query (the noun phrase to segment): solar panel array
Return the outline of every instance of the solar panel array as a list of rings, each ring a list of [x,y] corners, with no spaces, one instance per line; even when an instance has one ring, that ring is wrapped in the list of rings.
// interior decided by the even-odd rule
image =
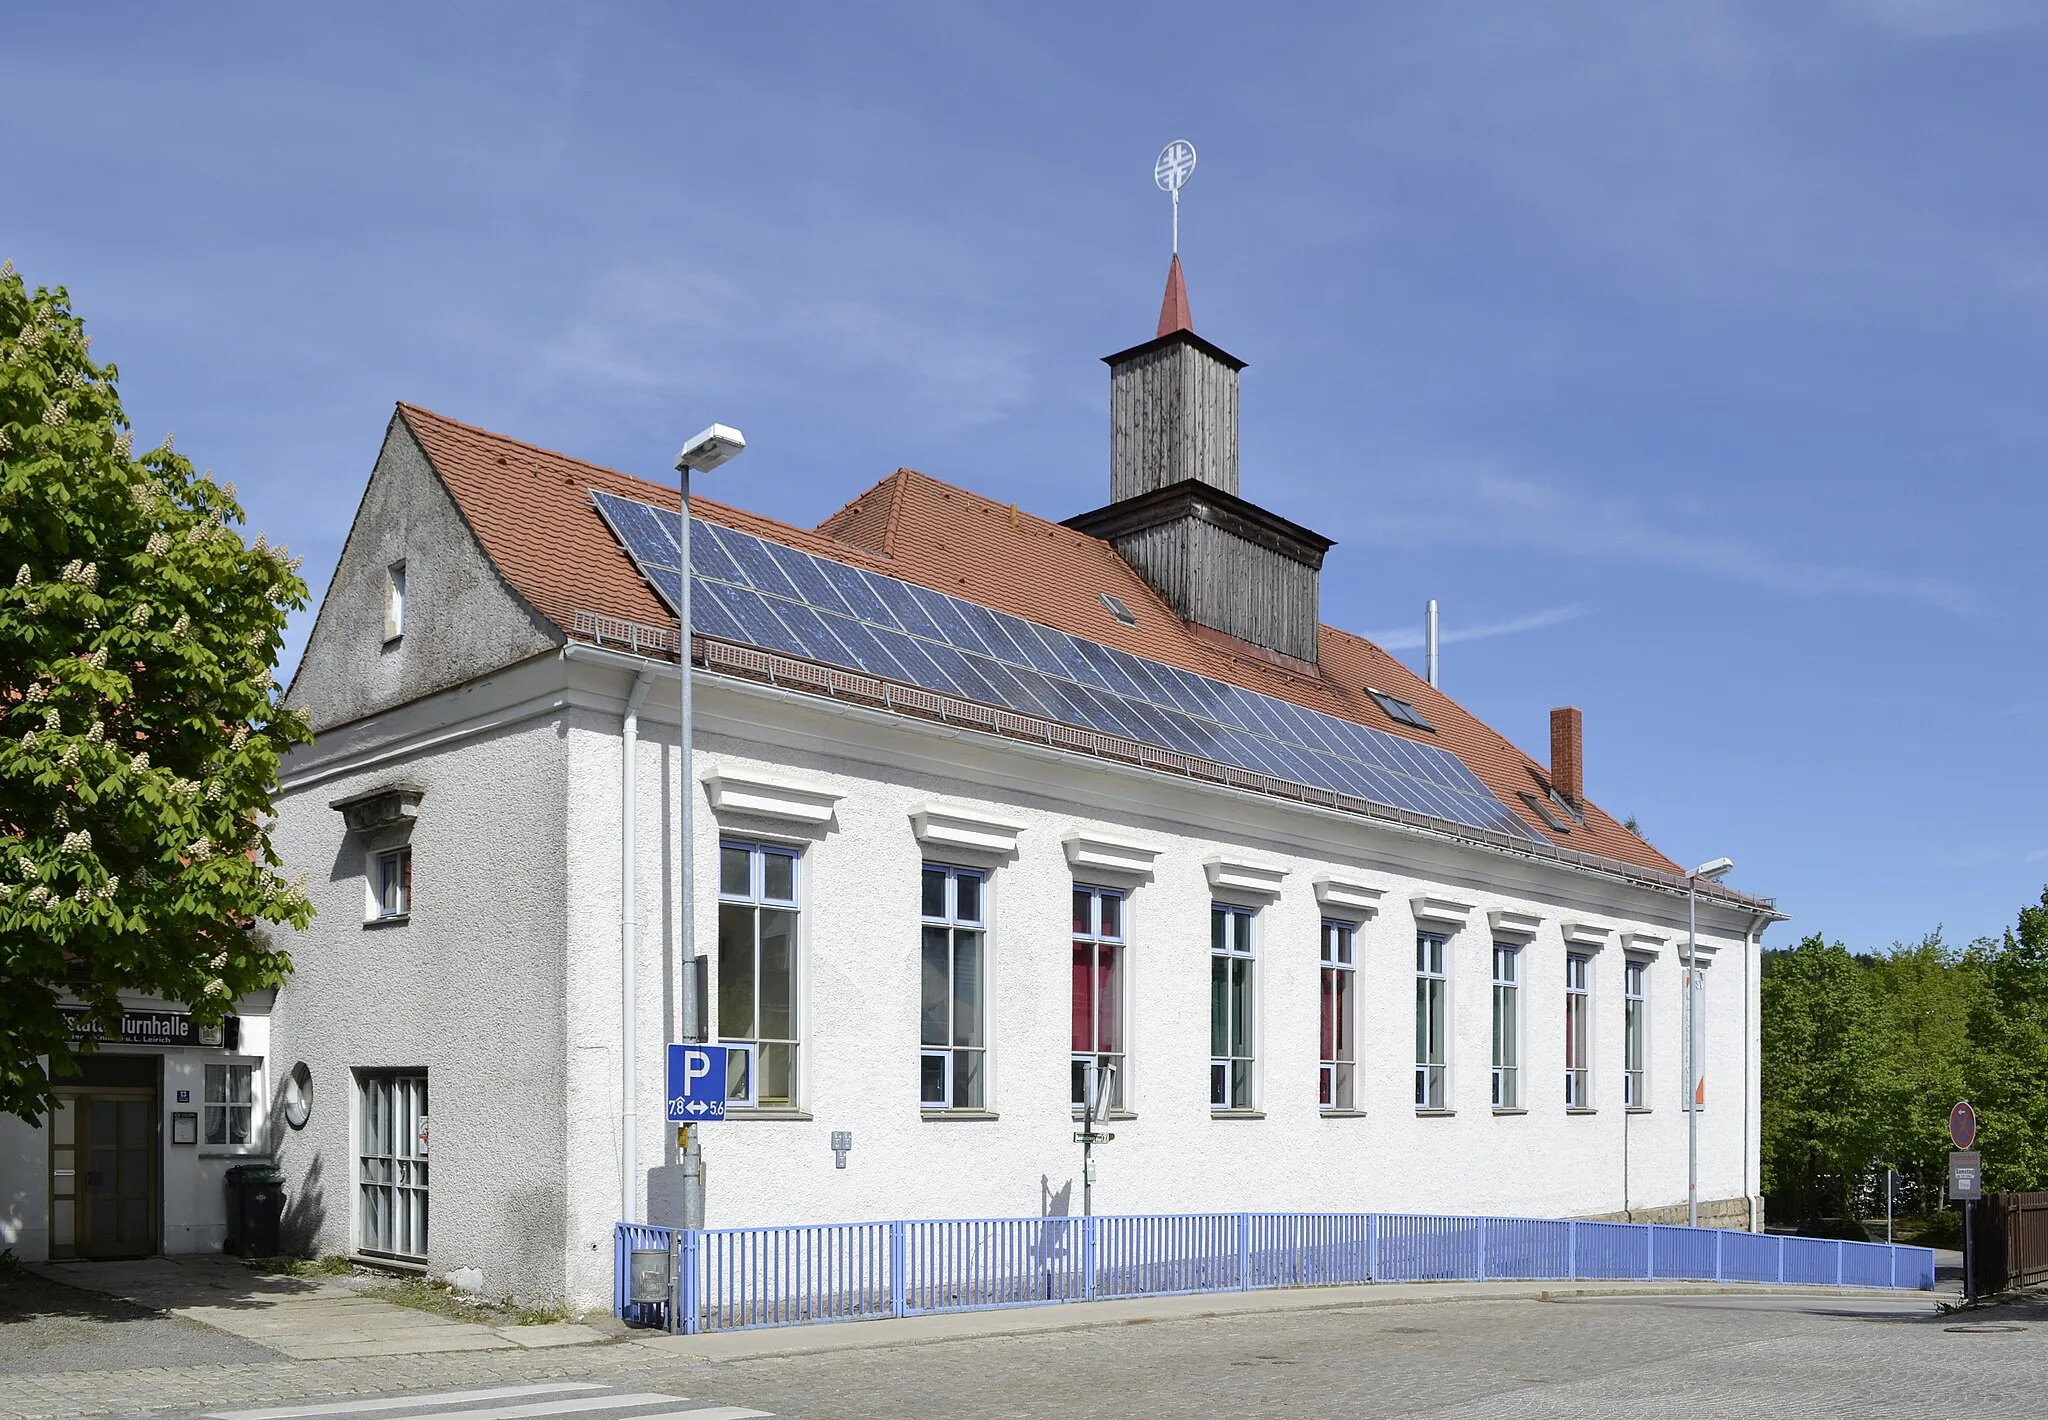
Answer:
[[[1285,780],[1527,839],[1535,835],[1450,752],[1143,658],[916,585],[699,520],[692,520],[692,620],[695,633],[853,670],[1023,714],[1215,760]],[[673,610],[680,605],[678,514],[595,490],[592,501],[648,581]]]

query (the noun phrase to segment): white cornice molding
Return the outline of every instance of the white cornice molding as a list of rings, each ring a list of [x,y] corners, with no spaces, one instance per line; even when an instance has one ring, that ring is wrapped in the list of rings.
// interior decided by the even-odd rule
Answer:
[[[818,782],[751,771],[738,771],[722,767],[702,776],[712,811],[722,814],[737,814],[816,826],[829,822],[843,793]]]
[[[1288,870],[1273,864],[1240,857],[1216,855],[1204,860],[1204,870],[1212,890],[1223,890],[1276,898]]]
[[[1074,869],[1112,872],[1129,876],[1148,876],[1153,872],[1156,861],[1163,849],[1150,843],[1085,827],[1076,827],[1062,836],[1062,845],[1069,864]]]
[[[1411,897],[1411,907],[1417,922],[1427,922],[1461,928],[1467,924],[1475,905],[1428,893],[1419,893]]]
[[[1312,881],[1318,903],[1325,909],[1356,914],[1362,918],[1369,919],[1377,915],[1381,898],[1386,894],[1384,889],[1370,886],[1357,880],[1331,874],[1321,874]]]
[[[1563,938],[1568,945],[1595,950],[1605,947],[1613,934],[1611,929],[1600,925],[1575,921],[1566,921],[1563,925]]]
[[[1016,853],[1018,836],[1026,826],[1023,822],[996,815],[985,809],[930,800],[915,806],[909,814],[914,836],[924,844],[1003,855]]]
[[[1541,915],[1512,909],[1493,909],[1487,914],[1493,935],[1498,938],[1512,938],[1533,939],[1544,920]]]
[[[1665,950],[1671,939],[1669,934],[1639,930],[1631,930],[1620,933],[1621,943],[1625,950],[1633,954],[1651,956],[1659,955]]]

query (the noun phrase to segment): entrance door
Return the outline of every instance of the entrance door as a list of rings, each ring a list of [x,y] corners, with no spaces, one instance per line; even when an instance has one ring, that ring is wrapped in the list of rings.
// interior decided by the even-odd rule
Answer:
[[[124,1258],[151,1256],[158,1250],[158,1177],[160,1109],[156,1087],[91,1083],[92,1075],[115,1073],[103,1066],[87,1070],[87,1083],[58,1087],[57,1106],[49,1120],[50,1162],[51,1251],[53,1257]],[[137,1061],[119,1073],[138,1076],[142,1065],[153,1077],[156,1061]]]

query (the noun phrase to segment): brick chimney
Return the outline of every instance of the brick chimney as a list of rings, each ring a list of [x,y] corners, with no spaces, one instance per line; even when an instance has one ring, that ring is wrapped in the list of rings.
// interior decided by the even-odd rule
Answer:
[[[1583,803],[1582,711],[1575,707],[1558,707],[1551,711],[1551,740],[1550,773],[1553,788],[1575,808]]]

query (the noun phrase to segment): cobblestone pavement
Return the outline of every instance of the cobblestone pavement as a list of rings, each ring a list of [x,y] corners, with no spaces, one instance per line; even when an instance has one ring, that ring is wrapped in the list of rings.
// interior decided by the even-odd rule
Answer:
[[[1278,1311],[706,1363],[629,1341],[549,1352],[475,1353],[0,1377],[0,1415],[189,1413],[314,1396],[586,1379],[811,1420],[893,1420],[906,1415],[981,1417],[1261,1416],[1590,1418],[1674,1415],[1699,1420],[1721,1417],[1996,1417],[2040,1415],[2048,1303],[2028,1303],[1945,1317],[1925,1297],[1697,1296],[1475,1301]]]

